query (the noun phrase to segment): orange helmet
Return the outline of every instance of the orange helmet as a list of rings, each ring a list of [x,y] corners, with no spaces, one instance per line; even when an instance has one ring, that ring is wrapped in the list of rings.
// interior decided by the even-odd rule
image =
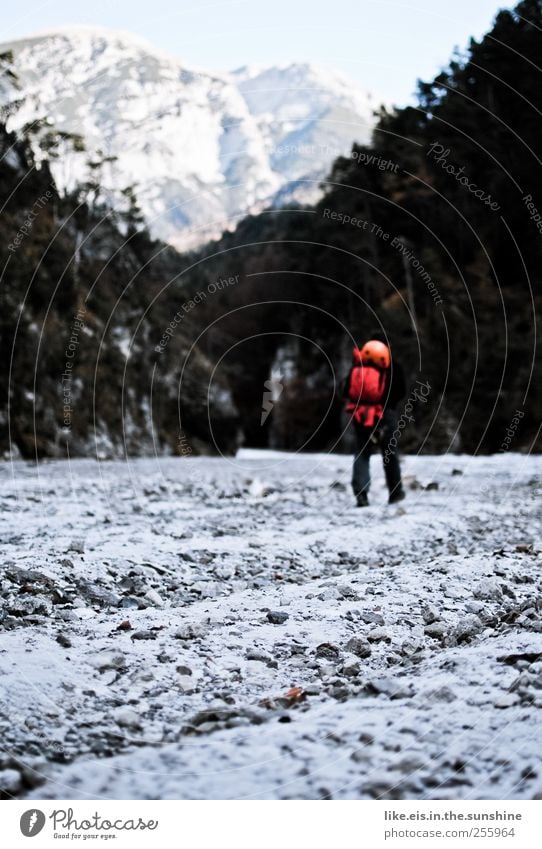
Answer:
[[[362,363],[368,365],[373,365],[382,368],[389,368],[391,363],[390,350],[386,344],[377,340],[369,340],[361,349],[360,354]]]

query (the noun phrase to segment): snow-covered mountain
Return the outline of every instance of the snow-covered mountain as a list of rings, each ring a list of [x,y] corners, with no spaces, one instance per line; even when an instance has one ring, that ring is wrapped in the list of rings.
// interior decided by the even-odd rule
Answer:
[[[54,128],[83,137],[85,151],[75,151],[68,142],[51,168],[61,189],[92,179],[100,181],[110,203],[119,208],[127,201],[121,192],[132,186],[151,232],[183,249],[196,244],[234,225],[241,216],[271,203],[313,199],[335,156],[348,152],[353,141],[367,141],[374,123],[373,110],[378,106],[369,93],[341,74],[305,64],[268,68],[244,68],[222,75],[186,67],[176,58],[127,33],[91,28],[78,28],[42,34],[0,45],[0,52],[12,50],[20,87],[0,92],[0,96],[10,112],[9,127],[15,129],[45,117]],[[89,162],[102,164],[89,169]]]

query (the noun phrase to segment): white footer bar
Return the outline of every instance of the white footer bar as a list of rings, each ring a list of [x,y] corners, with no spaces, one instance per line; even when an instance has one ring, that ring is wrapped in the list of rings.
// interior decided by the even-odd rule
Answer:
[[[28,801],[11,801],[0,808],[1,844],[7,848],[65,846],[69,843],[90,846],[180,848],[218,847],[222,849],[288,849],[299,846],[314,849],[333,849],[338,846],[377,849],[384,847],[399,849],[438,849],[442,847],[521,849],[539,849],[542,845],[542,807],[539,801],[516,802],[484,801],[453,802],[315,801],[39,801],[34,808]]]

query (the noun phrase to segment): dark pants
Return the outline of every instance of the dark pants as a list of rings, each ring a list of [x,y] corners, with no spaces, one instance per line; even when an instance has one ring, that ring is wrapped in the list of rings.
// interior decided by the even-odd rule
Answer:
[[[392,409],[385,409],[382,421],[376,429],[364,427],[355,424],[357,451],[354,459],[352,485],[355,497],[363,492],[368,493],[370,486],[370,458],[374,449],[379,443],[382,454],[386,481],[390,495],[402,488],[400,467],[397,446],[391,447],[389,443],[397,426],[397,412]]]

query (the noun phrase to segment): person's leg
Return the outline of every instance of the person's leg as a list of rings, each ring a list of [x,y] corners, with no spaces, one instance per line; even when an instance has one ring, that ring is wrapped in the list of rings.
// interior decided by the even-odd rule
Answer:
[[[371,429],[355,426],[356,440],[356,454],[354,458],[352,481],[352,486],[355,497],[358,498],[363,493],[367,496],[370,486],[370,467],[369,463],[372,452]]]
[[[402,483],[398,447],[398,440],[396,431],[397,425],[397,415],[395,411],[390,409],[385,409],[382,424],[381,446],[386,482],[391,500],[400,500],[404,495]]]

